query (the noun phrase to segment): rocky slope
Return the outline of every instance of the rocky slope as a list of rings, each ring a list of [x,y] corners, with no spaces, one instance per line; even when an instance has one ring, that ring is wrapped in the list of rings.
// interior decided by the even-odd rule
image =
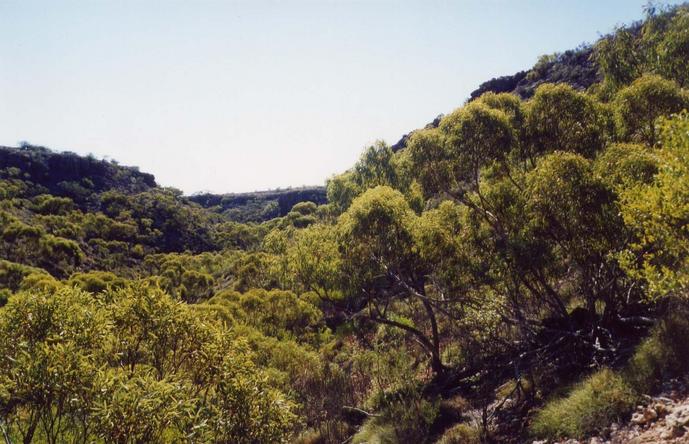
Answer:
[[[680,381],[674,380],[667,383],[660,394],[656,396],[645,396],[643,402],[638,405],[630,420],[623,423],[613,423],[599,435],[582,441],[574,439],[563,440],[552,444],[639,444],[664,443],[689,443],[689,391],[684,383]],[[533,444],[550,444],[548,441],[533,441]]]

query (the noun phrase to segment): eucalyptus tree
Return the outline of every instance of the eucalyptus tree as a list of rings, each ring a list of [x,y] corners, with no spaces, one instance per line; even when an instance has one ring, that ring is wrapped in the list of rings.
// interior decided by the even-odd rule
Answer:
[[[626,188],[622,193],[622,214],[626,223],[637,235],[636,241],[632,243],[623,258],[623,263],[628,271],[646,282],[649,297],[653,299],[669,295],[687,298],[689,286],[689,207],[689,117],[686,112],[672,118],[662,119],[659,124],[660,132],[660,147],[657,152],[658,172],[651,181]]]
[[[655,75],[644,75],[636,80],[631,84],[618,92],[614,99],[615,111],[615,120],[619,137],[624,141],[642,143],[652,146],[657,142],[656,120],[662,116],[667,116],[681,111],[689,106],[689,95],[674,82]]]
[[[410,334],[429,356],[432,370],[438,374],[444,370],[440,349],[440,335],[436,310],[426,291],[427,266],[415,250],[413,232],[416,216],[401,193],[388,187],[380,186],[368,190],[354,201],[338,222],[341,255],[349,293],[357,302],[356,310],[358,315],[374,322],[398,328]],[[408,317],[416,311],[417,306],[423,314],[421,325]]]
[[[591,158],[604,147],[608,136],[609,126],[609,120],[606,116],[605,108],[592,97],[584,93],[578,92],[566,84],[545,84],[538,87],[534,96],[527,104],[526,110],[524,156],[533,161],[539,156],[554,151],[563,151],[577,153],[585,157]]]

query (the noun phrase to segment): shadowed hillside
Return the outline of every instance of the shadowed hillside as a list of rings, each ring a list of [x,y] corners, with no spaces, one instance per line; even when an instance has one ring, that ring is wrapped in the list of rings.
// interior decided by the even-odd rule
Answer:
[[[153,174],[140,172],[136,167],[122,166],[114,162],[81,156],[70,152],[56,152],[44,147],[26,145],[17,148],[0,146],[0,178],[6,179],[15,177],[31,183],[36,193],[44,192],[55,195],[68,197],[80,203],[86,203],[89,195],[110,190],[115,190],[127,193],[134,193],[146,191],[157,186]]]
[[[306,187],[243,193],[214,194],[210,193],[193,194],[189,199],[214,212],[221,214],[231,220],[239,222],[260,222],[287,215],[294,205],[301,202],[312,202],[319,205],[327,203],[326,190],[324,186],[316,186],[312,187]]]

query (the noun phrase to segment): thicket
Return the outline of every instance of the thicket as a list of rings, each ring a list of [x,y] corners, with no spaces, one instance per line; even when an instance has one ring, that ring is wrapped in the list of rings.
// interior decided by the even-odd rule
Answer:
[[[686,81],[688,7],[649,11],[645,22],[606,36],[593,47],[601,81],[584,92],[565,83],[539,85],[527,101],[511,94],[488,92],[440,119],[437,125],[412,133],[403,149],[394,151],[382,141],[366,149],[355,166],[327,183],[328,204],[298,202],[285,215],[260,223],[238,223],[191,201],[172,189],[88,188],[86,181],[57,191],[37,185],[21,165],[3,168],[0,185],[0,390],[0,430],[10,441],[37,442],[442,442],[518,441],[533,436],[585,436],[628,414],[638,395],[653,392],[664,379],[686,374],[686,313],[689,276],[689,103]]]

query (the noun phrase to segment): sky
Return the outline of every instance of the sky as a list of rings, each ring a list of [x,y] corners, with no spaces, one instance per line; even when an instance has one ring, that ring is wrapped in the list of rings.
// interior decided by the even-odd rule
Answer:
[[[334,1],[173,1],[138,0],[126,1],[0,0],[0,145],[16,146],[20,141],[114,160],[154,174],[159,184],[173,186],[189,194],[200,191],[235,192],[324,184],[326,179],[351,167],[364,149],[378,139],[394,144],[402,135],[462,105],[472,90],[485,80],[532,67],[539,55],[567,50],[642,17],[645,0],[598,0]]]

